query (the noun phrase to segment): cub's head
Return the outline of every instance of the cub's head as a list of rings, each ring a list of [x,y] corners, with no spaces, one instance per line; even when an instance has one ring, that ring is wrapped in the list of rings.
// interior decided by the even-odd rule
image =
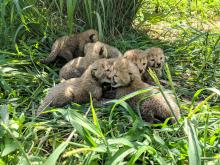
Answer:
[[[116,87],[127,86],[131,84],[136,78],[137,81],[137,79],[141,80],[141,77],[138,69],[133,63],[128,60],[124,58],[118,58],[113,64],[112,71],[111,75],[112,79],[111,83],[112,87]]]
[[[134,49],[135,50],[130,50],[126,52],[125,53],[123,57],[126,59],[130,61],[135,65],[136,65],[139,70],[139,71],[141,75],[145,72],[147,65],[148,61],[147,60],[146,52],[142,50]]]
[[[123,56],[122,55],[122,54],[118,48],[111,46],[106,44],[106,45],[108,52],[108,58],[115,58]]]
[[[113,63],[115,59],[100,59],[96,61],[91,65],[90,64],[91,70],[91,74],[93,78],[97,80],[100,84],[107,83],[111,83],[111,75]]]
[[[149,67],[153,69],[156,69],[157,70],[162,68],[164,64],[165,60],[165,56],[163,50],[161,48],[153,47],[146,50],[146,51],[148,59],[148,63],[147,67]]]
[[[82,37],[85,41],[85,43],[93,43],[99,40],[98,33],[97,31],[93,29],[88,29],[90,30],[86,30],[86,31],[82,33]]]
[[[108,56],[107,50],[105,46],[106,45],[102,43],[98,41],[99,42],[91,43],[87,43],[84,48],[84,52],[85,56],[88,56],[100,59],[103,58],[107,58]]]

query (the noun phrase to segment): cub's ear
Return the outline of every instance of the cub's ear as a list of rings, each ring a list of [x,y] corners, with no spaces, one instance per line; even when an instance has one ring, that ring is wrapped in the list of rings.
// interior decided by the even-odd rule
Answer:
[[[107,51],[105,47],[106,46],[101,46],[99,52],[99,56],[102,58],[107,58]]]
[[[122,58],[127,59],[128,59],[128,56],[125,56]]]
[[[89,37],[90,41],[93,42],[97,41],[97,39],[96,34],[91,34]]]

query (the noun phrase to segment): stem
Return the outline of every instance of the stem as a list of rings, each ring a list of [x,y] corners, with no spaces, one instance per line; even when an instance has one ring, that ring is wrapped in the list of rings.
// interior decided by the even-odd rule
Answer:
[[[206,145],[208,130],[208,123],[209,117],[209,113],[205,115],[206,117],[205,124],[204,137],[204,152],[203,150],[204,154],[204,157],[206,157]]]

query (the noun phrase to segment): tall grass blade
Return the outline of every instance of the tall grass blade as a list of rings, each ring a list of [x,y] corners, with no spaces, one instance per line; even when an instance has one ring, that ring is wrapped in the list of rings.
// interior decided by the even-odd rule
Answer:
[[[100,0],[101,6],[102,6],[102,10],[103,14],[102,15],[103,21],[103,25],[106,25],[106,16],[105,5],[103,5],[106,4],[108,7],[110,7],[109,5],[109,1],[108,3],[106,0],[104,4],[104,1],[102,0]]]
[[[202,152],[200,147],[198,139],[194,125],[186,118],[184,121],[184,130],[188,138],[188,148],[189,164],[192,165],[201,165],[201,156]]]
[[[174,111],[171,106],[165,95],[159,80],[156,74],[153,70],[149,69],[149,73],[152,78],[154,81],[158,86],[162,95],[164,98],[171,112],[178,124],[179,124],[179,122],[174,112]]]
[[[13,0],[14,3],[16,7],[18,13],[24,26],[25,26],[26,30],[30,32],[30,30],[27,25],[25,18],[22,12],[22,9],[21,8],[18,0]]]
[[[99,123],[98,120],[95,110],[93,104],[93,102],[91,94],[90,95],[90,105],[92,113],[93,119],[93,121],[96,127],[100,132],[103,137],[104,137],[101,131],[101,128]]]
[[[106,146],[105,146],[101,144],[102,145],[100,145],[96,147],[92,147],[86,146],[82,148],[77,148],[70,151],[65,152],[63,156],[64,157],[70,157],[76,155],[74,154],[83,153],[94,152],[92,151],[96,152],[105,153],[107,151]]]
[[[73,130],[65,142],[61,143],[49,157],[45,162],[44,165],[54,165],[56,164],[57,160],[62,152],[65,150],[74,134],[75,130],[74,132]]]
[[[74,21],[73,23],[73,18],[74,14],[73,16],[74,13],[77,0],[67,0],[67,21],[68,31],[70,35],[73,31],[73,27]]]
[[[103,32],[102,28],[103,30],[101,18],[98,12],[95,12],[95,13],[97,17],[98,26],[99,36],[100,40],[103,41],[103,36],[104,38]]]
[[[201,89],[197,91],[196,92],[193,97],[189,113],[188,117],[191,118],[193,114],[194,114],[206,103],[217,94],[218,95],[220,96],[220,90],[219,90],[215,88],[203,88],[205,89]],[[193,109],[193,105],[194,105],[196,100],[201,93],[202,92],[205,90],[212,91],[213,93],[206,98],[201,102]]]
[[[102,138],[104,142],[107,147],[108,154],[109,153],[110,153],[108,144],[105,137],[102,132],[100,125],[98,121],[97,114],[96,116],[95,110],[93,106],[93,103],[91,93],[90,96],[90,105],[92,113],[94,123],[97,129],[98,130],[99,130],[101,138]]]
[[[87,148],[77,148],[73,150],[67,152],[62,156],[64,157],[68,157],[76,155],[74,154],[82,153],[86,153],[96,150],[93,148],[85,147]]]
[[[170,85],[173,92],[175,96],[177,103],[177,104],[180,109],[180,105],[177,95],[175,88],[173,84],[172,78],[168,64],[166,62],[165,67],[165,71],[168,79],[169,85]]]
[[[126,156],[127,156],[135,151],[135,150],[134,148],[124,147],[120,149],[112,156],[114,157],[111,157],[109,161],[106,162],[106,165],[117,165],[121,163],[119,162],[122,162]]]
[[[127,95],[122,97],[122,98],[117,101],[119,102],[116,102],[114,106],[118,105],[116,104],[120,104],[120,103],[125,101],[131,98],[141,94],[149,92],[153,89],[155,88],[153,86],[152,88],[148,88],[139,90],[131,93]],[[105,103],[110,103],[111,101],[107,102]]]
[[[91,0],[84,0],[84,3],[86,15],[88,23],[90,27],[93,27],[92,14],[93,14],[92,11]]]
[[[63,13],[64,1],[65,0],[59,0],[59,1],[60,14],[62,14]]]
[[[22,23],[17,29],[15,33],[13,38],[13,42],[16,43],[17,36],[22,29],[23,28],[25,27]]]
[[[193,110],[191,110],[188,116],[190,119],[193,115],[193,114],[197,113],[202,107],[203,106],[212,98],[217,94],[213,93],[206,98],[204,99],[206,100],[204,100],[197,105]]]
[[[109,118],[109,123],[111,123],[113,115],[113,111],[114,111],[117,105],[121,105],[122,107],[126,109],[131,116],[133,121],[135,121],[138,116],[134,112],[130,106],[124,101],[116,100],[112,100],[107,103],[113,103],[114,104],[111,110],[111,112]]]

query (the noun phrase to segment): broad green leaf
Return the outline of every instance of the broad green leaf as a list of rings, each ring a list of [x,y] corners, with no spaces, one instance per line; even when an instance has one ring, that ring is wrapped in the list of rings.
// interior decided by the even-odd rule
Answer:
[[[9,154],[17,149],[18,149],[18,144],[17,146],[16,142],[12,141],[14,140],[10,138],[5,138],[4,147],[4,148],[1,155],[3,157]]]
[[[154,136],[155,141],[162,145],[165,145],[165,143],[163,139],[158,135],[156,134],[152,135]]]
[[[70,120],[72,124],[76,125],[81,126],[94,134],[99,137],[103,136],[101,135],[103,134],[99,131],[101,130],[97,130],[96,126],[87,119],[80,114],[76,112],[74,111],[76,110],[65,110],[65,111],[61,109],[58,111],[60,112],[66,116],[68,120],[69,119]]]
[[[149,148],[146,146],[142,146],[139,148],[138,149],[135,153],[131,158],[129,162],[128,161],[128,165],[134,165],[138,158],[145,152],[147,152],[145,151]]]
[[[123,161],[125,157],[134,152],[135,150],[134,148],[124,147],[120,149],[109,159],[110,160],[106,162],[106,165],[116,165]]]
[[[69,143],[69,142],[73,136],[74,134],[74,132],[72,132],[69,136],[66,141],[60,144],[49,157],[45,162],[44,165],[55,165],[57,160],[62,152],[65,150]]]
[[[111,145],[116,144],[121,145],[122,144],[129,147],[134,148],[136,147],[135,144],[130,141],[126,138],[116,138],[114,139],[108,139],[108,144]]]
[[[94,147],[97,146],[97,145],[90,133],[91,132],[99,137],[100,135],[99,130],[88,120],[82,116],[78,113],[73,110],[67,110],[59,109],[59,113],[60,111],[72,125],[79,133],[84,139],[86,141],[92,146]]]
[[[31,162],[29,158],[22,145],[13,134],[9,128],[3,123],[0,123],[0,124],[7,132],[13,139],[16,144],[18,148],[21,152],[23,154],[24,158],[26,161],[28,165],[31,165]]]
[[[0,165],[6,165],[6,164],[1,158],[0,161]]]

